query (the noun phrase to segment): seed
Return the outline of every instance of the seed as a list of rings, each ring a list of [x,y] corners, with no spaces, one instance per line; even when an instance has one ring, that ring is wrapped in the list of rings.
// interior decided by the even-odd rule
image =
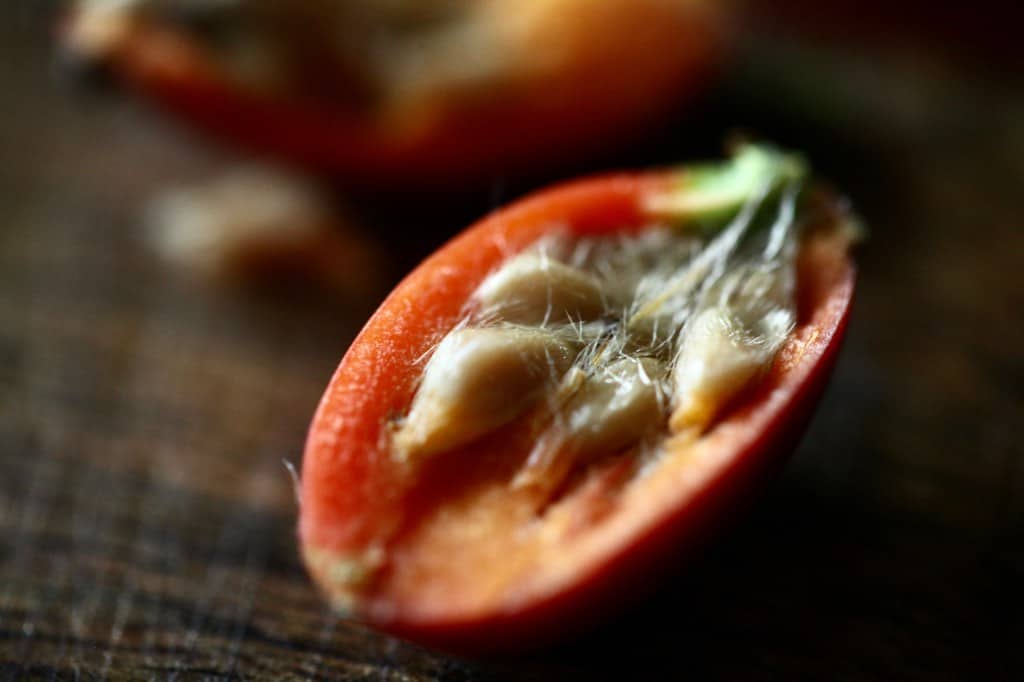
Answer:
[[[602,315],[605,307],[601,285],[596,278],[580,270],[543,255],[528,253],[515,258],[485,280],[474,295],[485,314],[494,315],[505,321],[523,324],[559,323],[568,320],[592,320]]]
[[[565,408],[567,436],[581,454],[593,456],[617,451],[635,443],[659,424],[662,418],[659,385],[664,373],[661,363],[651,358],[623,358],[612,363],[585,382]]]
[[[558,393],[569,396],[556,406],[557,412],[547,431],[539,440],[526,465],[513,482],[514,487],[531,487],[551,490],[557,487],[576,463],[623,450],[633,445],[663,425],[664,414],[661,387],[665,372],[662,364],[651,358],[623,358],[598,369],[591,377],[575,366],[565,377]]]
[[[754,322],[753,326],[746,324],[736,310],[721,305],[704,310],[692,320],[681,341],[673,373],[673,396],[675,406],[670,421],[670,428],[676,432],[691,429],[703,431],[724,405],[735,396],[760,372],[767,368],[793,326],[793,314],[788,310],[776,308]]]
[[[548,331],[509,325],[503,326],[459,329],[448,334],[439,345],[425,368],[422,383],[414,399],[410,412],[395,434],[395,452],[403,459],[423,457],[447,450],[466,443],[512,420],[534,401],[570,367],[576,350],[572,339]]]
[[[168,190],[160,194],[147,205],[146,220],[151,244],[158,255],[171,263],[200,275],[215,278],[246,277],[296,271],[315,279],[323,271],[324,279],[333,283],[368,281],[364,270],[373,268],[372,264],[361,267],[361,261],[374,259],[365,246],[348,237],[351,233],[350,227],[316,186],[301,178],[260,166],[239,166],[218,177],[194,186]]]

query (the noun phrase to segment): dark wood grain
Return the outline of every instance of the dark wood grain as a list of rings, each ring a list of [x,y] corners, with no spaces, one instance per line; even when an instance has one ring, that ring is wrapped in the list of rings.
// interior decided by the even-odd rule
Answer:
[[[375,301],[341,300],[300,291],[271,293],[218,288],[191,281],[156,262],[141,241],[137,216],[145,198],[170,182],[202,176],[232,159],[124,99],[73,96],[53,76],[46,37],[53,7],[25,0],[0,9],[0,393],[0,679],[485,679],[980,680],[1019,679],[1024,665],[1024,453],[1020,438],[1024,405],[1024,92],[1019,83],[963,70],[949,57],[888,49],[840,50],[763,37],[753,41],[714,96],[673,133],[609,161],[609,165],[659,162],[715,148],[726,131],[742,126],[804,150],[850,195],[871,226],[871,240],[860,250],[861,283],[847,348],[811,431],[782,478],[698,559],[632,609],[563,647],[514,659],[466,662],[403,644],[332,616],[315,594],[297,558],[294,535],[296,504],[285,461],[298,465],[306,426],[328,376]],[[438,208],[429,224],[415,219],[417,206],[356,202],[391,259],[393,279],[468,218],[524,188],[495,182],[495,191]]]

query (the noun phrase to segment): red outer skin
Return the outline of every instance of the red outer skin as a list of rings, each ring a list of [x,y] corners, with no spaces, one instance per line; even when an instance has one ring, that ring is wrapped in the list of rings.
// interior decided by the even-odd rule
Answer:
[[[241,90],[225,80],[198,48],[172,31],[145,24],[136,25],[114,54],[113,66],[129,84],[162,107],[204,131],[244,148],[334,176],[351,184],[375,189],[456,187],[489,181],[489,172],[514,175],[548,167],[554,163],[593,155],[596,149],[609,149],[664,119],[685,97],[694,95],[710,77],[722,51],[722,32],[708,22],[679,35],[677,54],[666,54],[657,70],[642,71],[618,69],[613,73],[577,72],[569,88],[564,81],[550,84],[544,92],[533,90],[485,103],[464,106],[409,129],[397,129],[341,108],[310,102],[280,99]]]
[[[388,481],[374,464],[387,455],[376,448],[384,419],[407,408],[413,394],[416,368],[410,364],[457,321],[462,305],[484,276],[504,258],[560,224],[569,224],[575,234],[598,233],[642,224],[642,197],[666,185],[667,174],[651,174],[604,177],[561,186],[526,199],[481,221],[434,254],[397,287],[355,340],[331,381],[312,424],[304,459],[300,537],[304,548],[353,549],[372,538],[394,497],[387,494]],[[779,378],[766,381],[734,408],[732,420],[757,407],[771,388],[785,392],[782,408],[770,415],[764,429],[745,447],[735,451],[724,468],[694,496],[684,499],[639,534],[625,538],[612,554],[596,565],[581,568],[579,577],[565,589],[516,609],[468,619],[414,620],[397,613],[386,621],[370,623],[398,636],[443,649],[465,653],[511,651],[545,643],[591,623],[595,615],[636,594],[636,587],[650,584],[649,576],[671,564],[665,560],[685,555],[746,500],[761,480],[783,461],[797,441],[813,411],[835,361],[852,302],[855,268],[845,253],[849,241],[839,238],[822,260],[822,271],[800,272],[800,320],[818,319],[800,357],[814,360],[810,366],[800,359],[791,370],[773,370]],[[506,250],[492,245],[497,234],[505,235]],[[311,565],[314,576],[326,586],[325,578]]]

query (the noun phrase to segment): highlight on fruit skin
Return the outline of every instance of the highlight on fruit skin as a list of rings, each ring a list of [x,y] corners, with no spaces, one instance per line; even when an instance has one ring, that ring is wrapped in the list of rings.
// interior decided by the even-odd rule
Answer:
[[[847,253],[859,234],[856,220],[835,196],[815,182],[802,158],[764,146],[744,145],[728,161],[578,181],[538,193],[484,219],[428,258],[385,301],[349,349],[324,395],[310,430],[302,473],[301,546],[311,574],[338,609],[381,629],[429,645],[465,652],[513,650],[564,635],[591,622],[646,586],[659,569],[684,561],[727,514],[743,504],[795,444],[824,386],[844,331],[853,293],[854,267]]]
[[[63,50],[77,63],[102,64],[147,97],[208,132],[250,150],[293,161],[351,182],[384,188],[447,186],[486,182],[489,178],[547,169],[552,163],[575,161],[644,134],[698,94],[722,60],[727,35],[726,3],[696,0],[304,0],[76,0],[61,29]]]

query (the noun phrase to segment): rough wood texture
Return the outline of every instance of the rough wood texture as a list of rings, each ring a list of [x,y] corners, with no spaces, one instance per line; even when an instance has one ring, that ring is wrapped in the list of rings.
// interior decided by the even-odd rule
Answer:
[[[463,662],[388,639],[332,617],[314,593],[295,556],[293,487],[283,461],[298,462],[306,426],[326,379],[374,301],[341,301],[300,291],[274,295],[204,287],[160,266],[141,244],[137,208],[157,187],[213,169],[228,158],[123,100],[73,97],[52,78],[46,41],[49,5],[25,0],[0,9],[0,203],[4,215],[0,235],[0,679],[649,679],[666,676],[729,680],[1020,679],[1024,633],[1024,454],[1020,442],[1024,386],[1024,231],[1020,230],[1024,163],[1024,97],[1018,83],[988,82],[916,53],[814,51],[786,41],[755,45],[709,104],[674,135],[612,162],[633,165],[713,150],[723,132],[738,124],[804,150],[850,194],[872,227],[872,238],[861,251],[861,287],[846,351],[813,427],[784,475],[707,553],[641,604],[581,640],[517,660]],[[363,202],[397,275],[494,200],[514,195],[495,180],[497,196],[437,209],[436,227],[422,228],[417,207],[386,211]]]

